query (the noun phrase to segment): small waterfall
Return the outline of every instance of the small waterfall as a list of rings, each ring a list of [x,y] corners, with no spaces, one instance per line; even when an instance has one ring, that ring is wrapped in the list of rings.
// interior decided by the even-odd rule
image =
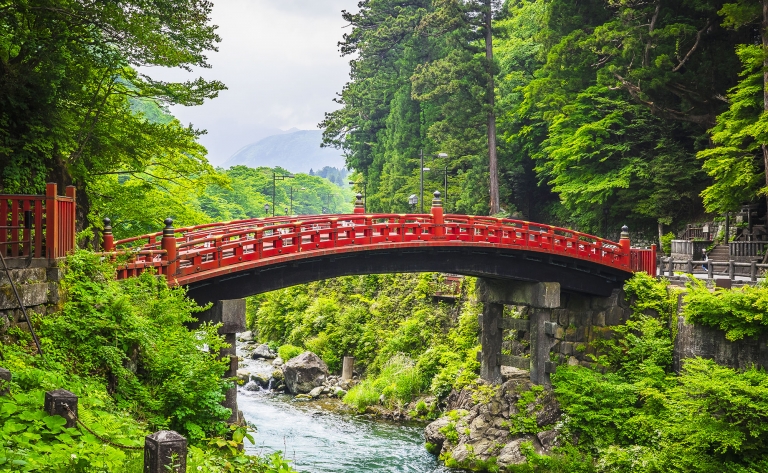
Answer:
[[[267,390],[270,391],[272,390],[272,386],[274,381],[274,378],[270,378],[268,382]]]

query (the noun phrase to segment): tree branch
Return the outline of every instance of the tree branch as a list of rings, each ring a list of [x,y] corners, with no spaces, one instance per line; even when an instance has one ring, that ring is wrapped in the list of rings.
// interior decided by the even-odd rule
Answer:
[[[699,44],[702,34],[708,29],[710,24],[710,20],[708,18],[707,21],[703,29],[702,29],[697,32],[696,39],[695,43],[678,65],[672,69],[672,72],[676,72],[683,67],[683,66],[695,51]]]

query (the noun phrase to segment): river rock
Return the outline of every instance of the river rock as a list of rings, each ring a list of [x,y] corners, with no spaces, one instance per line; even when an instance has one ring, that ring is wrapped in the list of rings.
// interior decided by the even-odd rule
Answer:
[[[254,349],[252,353],[252,359],[273,359],[277,357],[277,355],[269,349],[268,345],[264,344],[260,344]]]
[[[238,339],[243,342],[248,342],[253,340],[253,335],[251,331],[247,331],[239,334]]]
[[[307,394],[297,394],[293,399],[293,401],[300,402],[304,402],[312,400],[311,396]]]
[[[273,360],[272,365],[275,367],[282,367],[284,364],[284,362],[282,358],[278,356]]]
[[[326,364],[314,353],[307,351],[293,358],[284,364],[283,372],[286,386],[291,394],[309,393],[313,389],[322,385],[328,374],[328,369]]]
[[[334,391],[333,395],[338,398],[343,398],[347,393],[347,391],[337,386]]]
[[[324,389],[322,386],[318,386],[310,391],[309,394],[312,398],[317,398],[322,394],[323,394]]]
[[[459,392],[452,392],[447,399],[451,417],[443,417],[426,426],[425,434],[426,442],[431,444],[429,451],[440,454],[443,458],[455,460],[459,467],[471,467],[475,461],[487,461],[494,457],[502,468],[527,462],[520,449],[520,445],[525,442],[530,442],[537,453],[546,455],[557,442],[557,433],[554,429],[561,417],[560,408],[552,392],[547,390],[538,393],[534,402],[529,403],[524,407],[518,405],[522,394],[531,389],[532,385],[529,380],[517,376],[510,379],[500,386],[493,386],[493,390],[481,396],[472,395],[477,393],[477,387],[469,387]],[[523,416],[536,421],[538,428],[543,428],[543,432],[536,436],[528,434],[512,434],[509,429],[510,417]],[[445,435],[447,431],[452,431],[452,435]]]
[[[251,374],[250,378],[251,380],[252,381],[256,383],[263,388],[268,386],[269,382],[269,378],[263,374],[259,373],[255,373],[257,374]]]
[[[246,382],[250,381],[251,374],[248,370],[240,369],[236,371],[236,375],[238,379],[242,381],[244,383],[248,383]]]
[[[273,379],[278,380],[282,380],[284,379],[284,375],[282,370],[278,369],[274,369],[271,375]]]
[[[441,430],[448,426],[451,421],[449,417],[442,417],[427,425],[425,431],[425,441],[435,446],[434,450],[438,452],[442,450],[446,437],[446,436]]]
[[[525,442],[531,442],[538,453],[542,453],[538,440],[532,436],[528,435],[516,439],[504,446],[499,453],[497,459],[497,465],[501,467],[506,467],[512,465],[517,465],[526,463],[526,458],[520,450],[521,444]]]

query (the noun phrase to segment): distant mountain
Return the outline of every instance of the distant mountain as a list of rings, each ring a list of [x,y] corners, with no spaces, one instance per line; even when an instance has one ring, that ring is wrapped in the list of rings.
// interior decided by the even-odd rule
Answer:
[[[242,148],[230,157],[222,166],[226,168],[237,165],[243,165],[255,168],[262,166],[271,167],[280,166],[289,171],[307,173],[312,169],[320,169],[327,166],[339,168],[345,167],[345,159],[340,150],[329,148],[321,148],[322,136],[322,130],[301,130],[269,136]]]

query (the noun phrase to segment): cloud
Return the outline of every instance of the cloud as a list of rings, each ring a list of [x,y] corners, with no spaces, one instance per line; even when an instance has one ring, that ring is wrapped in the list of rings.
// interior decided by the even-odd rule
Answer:
[[[198,107],[173,107],[172,112],[183,122],[209,131],[200,141],[209,149],[209,158],[213,164],[220,164],[240,148],[280,129],[314,129],[327,112],[339,107],[332,100],[348,80],[349,58],[340,58],[337,45],[346,31],[340,10],[357,10],[357,0],[217,0],[211,15],[222,39],[218,53],[209,54],[210,69],[197,70],[190,74],[183,71],[150,69],[143,71],[154,77],[169,80],[186,80],[199,76],[223,81],[229,87],[218,98]]]

